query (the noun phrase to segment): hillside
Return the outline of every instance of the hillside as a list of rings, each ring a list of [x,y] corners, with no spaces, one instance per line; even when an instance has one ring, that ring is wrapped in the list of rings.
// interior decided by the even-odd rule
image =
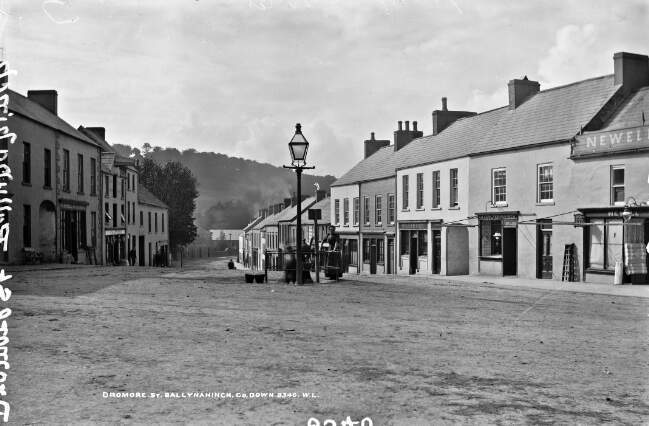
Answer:
[[[265,163],[209,152],[198,152],[192,149],[181,151],[174,148],[145,147],[147,152],[143,154],[161,164],[171,161],[178,161],[191,169],[198,182],[199,197],[197,201],[196,218],[199,225],[206,229],[239,229],[246,225],[259,209],[268,205],[277,203],[290,196],[296,191],[296,178],[292,171]],[[322,190],[327,190],[336,178],[330,175],[318,176],[303,174],[302,181],[302,192],[307,195],[315,190],[314,185],[317,182]],[[127,156],[134,154],[138,157],[142,154],[140,150],[126,145],[114,144],[113,148],[122,155]]]

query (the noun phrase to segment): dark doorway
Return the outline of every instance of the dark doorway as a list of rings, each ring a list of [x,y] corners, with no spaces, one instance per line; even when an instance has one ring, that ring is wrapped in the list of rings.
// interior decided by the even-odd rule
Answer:
[[[77,215],[76,211],[67,210],[63,210],[63,232],[62,230],[63,238],[63,249],[67,251],[73,258],[75,262],[78,261],[78,249],[77,242],[78,244],[77,227]]]
[[[138,252],[139,260],[139,266],[145,266],[145,237],[143,236],[139,236],[139,243],[138,248],[139,254]]]
[[[376,240],[371,238],[370,243],[370,274],[376,274],[377,258],[377,251]]]
[[[517,228],[513,227],[508,228],[503,228],[503,238],[502,236],[503,244],[502,243],[503,250],[503,275],[517,275]]]
[[[417,234],[418,233],[414,232],[411,234],[410,241],[409,264],[409,274],[415,274],[418,268],[418,243]]]
[[[433,249],[432,257],[433,261],[432,268],[432,273],[437,274],[441,272],[441,230],[433,230],[432,232],[433,240],[432,242],[433,244],[432,250]]]
[[[152,245],[149,241],[148,246],[148,266],[152,266]]]
[[[551,245],[552,243],[552,220],[539,220],[537,226],[537,278],[542,279],[551,279],[553,275],[553,261]]]
[[[387,272],[388,274],[392,274],[394,270],[394,239],[388,239],[387,262]]]

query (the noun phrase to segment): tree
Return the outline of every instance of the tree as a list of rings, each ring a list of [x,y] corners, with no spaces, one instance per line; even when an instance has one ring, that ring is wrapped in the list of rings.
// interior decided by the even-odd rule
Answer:
[[[171,249],[175,249],[179,245],[185,245],[190,243],[196,238],[197,229],[194,223],[194,214],[198,193],[196,179],[189,168],[185,167],[179,162],[168,162],[163,167],[149,158],[145,158],[140,167],[140,180],[144,186],[158,198],[169,206],[169,236]]]

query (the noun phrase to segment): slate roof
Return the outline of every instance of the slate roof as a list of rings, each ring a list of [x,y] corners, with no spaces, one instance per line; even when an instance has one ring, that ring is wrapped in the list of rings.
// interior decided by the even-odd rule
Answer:
[[[643,125],[642,120],[642,115],[644,111],[645,124],[649,123],[649,87],[645,87],[637,91],[613,117],[609,123],[601,130],[614,130],[632,127],[638,127]]]
[[[138,184],[138,203],[145,204],[153,206],[167,209],[169,208],[165,203],[160,200],[141,184]]]
[[[321,209],[321,219],[317,222],[320,224],[331,224],[331,198],[327,197],[317,202],[308,208],[311,209]],[[315,221],[308,219],[308,209],[302,213],[302,224],[313,224]]]
[[[255,218],[250,222],[250,223],[243,228],[243,232],[246,233],[249,231],[257,224],[264,219],[260,216]]]
[[[82,126],[79,126],[78,130],[98,145],[103,151],[110,152],[115,154],[115,163],[125,165],[135,165],[135,160],[130,158],[119,155],[114,149],[108,142],[91,131]]]
[[[353,184],[364,181],[388,178],[395,175],[395,157],[394,146],[390,145],[382,148],[370,156],[362,160],[353,167],[346,173],[333,183],[331,186],[341,186]]]
[[[589,123],[611,97],[620,89],[621,85],[614,85],[614,75],[607,75],[549,89],[538,93],[513,110],[506,109],[498,121],[484,137],[476,139],[476,143],[472,148],[472,154],[498,150],[522,147],[547,142],[569,140],[579,133],[581,127]]]
[[[286,208],[277,214],[276,221],[277,223],[281,221],[284,222],[291,222],[296,219],[297,215],[297,205]],[[311,205],[315,203],[316,199],[315,197],[310,197],[303,200],[301,207],[303,211],[311,207]]]
[[[277,225],[277,217],[285,210],[281,210],[280,212],[267,216],[255,225],[254,225],[253,229],[262,229],[266,226],[273,225]]]
[[[393,146],[382,148],[368,158],[362,160],[330,186],[343,186],[365,181],[389,178],[395,175],[396,169],[405,168],[500,150],[520,148],[538,144],[572,139],[590,121],[622,86],[614,84],[614,75],[607,75],[541,91],[513,110],[506,106],[457,120],[447,128],[435,136],[431,135],[416,139],[395,153]],[[635,97],[638,106],[627,105],[630,110],[636,110],[647,101],[645,91],[641,102],[639,92]]]
[[[12,90],[8,89],[9,101],[9,107],[10,111],[28,118],[41,124],[66,134],[86,143],[96,146],[97,144],[92,140],[55,114],[51,112],[37,103],[18,93]]]

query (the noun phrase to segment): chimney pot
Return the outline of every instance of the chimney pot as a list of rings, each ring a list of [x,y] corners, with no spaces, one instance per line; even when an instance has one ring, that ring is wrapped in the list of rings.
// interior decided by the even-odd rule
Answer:
[[[442,109],[443,111],[447,111],[448,110],[447,107],[447,99],[446,97],[442,97]]]
[[[375,132],[371,132],[371,140],[374,141],[375,139]]]
[[[402,129],[402,121],[398,121],[398,130],[401,131]]]
[[[417,121],[413,121],[413,131],[415,131],[416,133],[417,129]]]
[[[410,130],[410,123],[409,121],[405,121],[405,130],[408,131]]]

